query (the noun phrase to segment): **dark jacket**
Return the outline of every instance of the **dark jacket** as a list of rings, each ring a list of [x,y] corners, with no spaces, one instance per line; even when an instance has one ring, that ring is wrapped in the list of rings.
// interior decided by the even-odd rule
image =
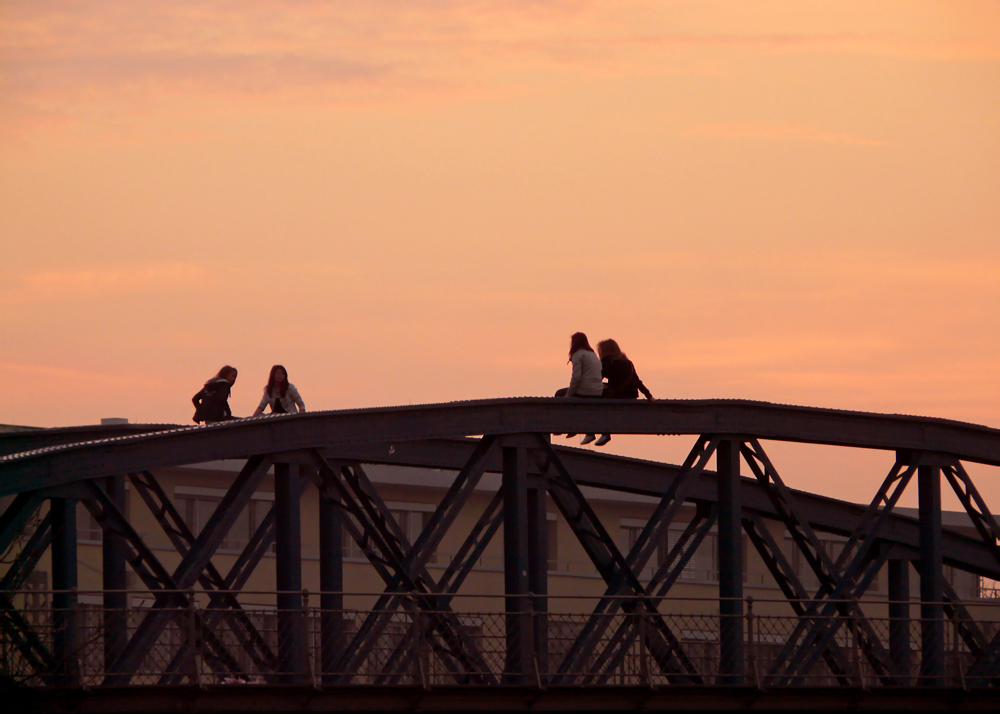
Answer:
[[[649,399],[652,395],[639,378],[632,363],[629,359],[622,357],[616,359],[606,356],[602,361],[602,376],[608,380],[602,396],[606,398],[629,399],[637,399],[640,391]]]
[[[227,379],[221,378],[215,378],[205,383],[204,387],[191,399],[196,409],[193,419],[196,422],[205,422],[220,421],[232,418],[231,412],[228,401],[231,389],[231,385]]]

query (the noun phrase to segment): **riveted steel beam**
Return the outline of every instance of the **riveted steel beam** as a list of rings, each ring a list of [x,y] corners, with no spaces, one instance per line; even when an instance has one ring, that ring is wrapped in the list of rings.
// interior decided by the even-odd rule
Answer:
[[[810,596],[792,566],[787,559],[762,518],[755,514],[743,519],[743,525],[749,541],[753,545],[794,611],[800,618],[806,616],[806,603],[810,600]],[[823,658],[831,673],[842,686],[850,685],[854,679],[849,662],[835,642],[830,642],[823,653]]]
[[[275,670],[274,654],[263,637],[243,610],[237,599],[231,592],[212,593],[216,590],[226,591],[239,588],[230,588],[225,579],[212,563],[208,562],[204,571],[198,578],[198,582],[210,595],[206,625],[210,628],[216,628],[220,621],[224,621],[237,638],[240,644],[254,663],[259,673],[264,677]],[[197,539],[162,487],[152,473],[129,474],[129,480],[182,558],[187,555]],[[185,662],[184,652],[179,652],[170,665],[161,684],[176,683],[187,674],[179,670]]]
[[[0,519],[0,553],[6,553],[15,540],[22,535],[25,527],[32,519],[44,500],[43,495],[33,491],[18,494],[12,502],[8,505]]]
[[[450,604],[453,595],[457,592],[468,575],[479,561],[487,547],[503,523],[503,493],[499,490],[475,524],[438,582],[438,588],[442,594],[436,598],[437,610]],[[417,652],[412,642],[401,641],[397,647],[387,660],[383,668],[384,677],[379,679],[377,683],[394,684],[400,683],[399,673],[404,672],[411,663]]]
[[[421,547],[411,544],[359,463],[341,471],[375,530],[379,530],[384,544],[383,555],[395,575],[375,606],[384,605],[379,626],[372,632],[379,633],[394,609],[401,604],[431,632],[436,633],[441,642],[430,640],[442,661],[454,676],[461,678],[491,678],[487,665],[450,607],[437,597],[399,598],[394,593],[405,591],[413,593],[438,593],[442,590],[425,568],[428,558],[471,494],[482,475],[485,462],[494,445],[492,439],[486,439],[472,455],[457,477],[418,538]],[[378,634],[370,634],[367,640],[360,639],[364,623],[354,641],[363,644]]]
[[[0,627],[36,673],[44,675],[52,672],[54,668],[52,655],[19,610],[14,605],[10,593],[20,590],[44,553],[51,543],[53,538],[51,513],[47,513],[20,551],[0,583]]]
[[[906,470],[897,462],[883,483],[871,506],[863,513],[836,562],[832,561],[806,519],[801,516],[795,499],[784,483],[758,440],[750,439],[742,446],[742,453],[752,472],[769,497],[776,512],[820,583],[820,588],[812,602],[801,615],[799,621],[773,665],[766,682],[782,682],[788,677],[797,682],[822,657],[828,657],[827,653],[841,624],[848,619],[856,625],[861,648],[877,676],[885,680],[891,677],[881,641],[850,599],[860,597],[889,553],[886,548],[878,547],[872,550],[876,537],[913,473],[913,465]],[[838,663],[831,668],[836,677],[840,668]],[[834,612],[840,612],[841,618],[832,617]]]
[[[664,597],[679,578],[717,520],[718,508],[713,504],[699,504],[694,515],[651,578],[648,589],[657,600]],[[594,674],[583,679],[584,686],[607,684],[627,656],[639,633],[638,617],[627,617],[611,637],[596,659],[592,668]]]
[[[654,603],[646,597],[646,591],[572,478],[546,439],[540,439],[536,457],[543,462],[541,470],[548,480],[550,496],[609,588],[619,591],[624,583],[640,599],[623,602],[621,606],[627,613],[640,612],[648,618],[652,626],[646,629],[644,638],[657,665],[672,683],[702,683],[702,677],[685,655],[679,641],[659,614]],[[564,661],[559,669],[560,677],[574,677],[573,663]]]
[[[73,481],[224,458],[242,458],[249,454],[427,439],[453,438],[476,434],[603,432],[642,434],[746,434],[757,438],[877,449],[945,452],[968,461],[1000,465],[1000,430],[941,419],[863,413],[732,400],[635,402],[631,400],[574,400],[543,398],[521,398],[415,406],[323,412],[222,422],[208,426],[170,430],[94,442],[57,446],[0,457],[0,496]]]
[[[604,596],[597,604],[591,616],[568,650],[557,672],[556,682],[561,682],[564,675],[579,668],[579,663],[588,661],[603,640],[607,629],[612,621],[612,615],[627,603],[629,607],[633,607],[633,597],[638,594],[631,586],[629,576],[635,579],[635,573],[641,572],[658,547],[667,537],[670,525],[683,506],[692,489],[711,458],[718,442],[705,437],[700,437],[690,451],[681,469],[681,475],[672,480],[625,559],[625,569],[610,572],[612,579],[608,584]],[[628,596],[630,600],[623,600],[621,596]]]
[[[456,617],[448,611],[435,612],[437,586],[422,567],[404,565],[409,554],[411,564],[418,563],[423,555],[415,554],[386,506],[358,464],[340,465],[335,471],[321,455],[315,453],[316,479],[321,492],[334,497],[344,510],[344,526],[366,555],[374,568],[387,584],[395,583],[396,592],[387,593],[380,598],[383,607],[365,619],[345,653],[336,666],[336,671],[346,673],[357,671],[359,665],[368,655],[375,643],[373,633],[384,627],[393,610],[404,601],[414,608],[430,613],[428,620],[445,644],[448,653],[441,659],[451,668],[466,673],[472,681],[491,681],[488,668],[463,631]],[[425,542],[438,542],[429,535]]]
[[[150,610],[140,623],[114,666],[114,673],[107,678],[109,684],[118,682],[122,676],[126,678],[140,665],[150,647],[169,620],[173,618],[178,608],[188,606],[187,597],[176,591],[189,589],[202,574],[211,557],[254,492],[270,466],[270,459],[266,457],[254,457],[248,461],[190,549],[172,575],[166,571],[117,508],[99,487],[93,485],[95,502],[85,502],[98,522],[117,531],[135,551],[127,559],[150,590],[166,590],[171,592],[157,597]],[[216,656],[225,659],[231,671],[243,671],[210,629],[205,631],[205,640]]]
[[[0,591],[7,592],[16,591],[22,588],[27,579],[52,541],[52,519],[49,512],[41,521],[9,567],[0,582]]]

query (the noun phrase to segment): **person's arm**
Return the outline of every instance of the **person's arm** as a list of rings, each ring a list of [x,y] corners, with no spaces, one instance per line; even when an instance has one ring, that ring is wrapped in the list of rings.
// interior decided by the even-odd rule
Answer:
[[[651,393],[638,376],[637,372],[635,370],[633,364],[632,372],[636,385],[638,389],[645,397],[648,401],[653,401],[654,399]]]
[[[263,395],[257,407],[252,416],[256,417],[262,414],[268,403],[267,387],[264,386]]]
[[[297,408],[299,413],[302,413],[306,411],[303,399],[297,389],[293,384],[289,384],[288,389],[288,394],[292,399]]]
[[[568,397],[572,397],[578,388],[582,377],[582,359],[576,355],[581,353],[578,351],[571,360],[572,364],[572,371],[570,383],[565,396]]]
[[[224,419],[233,419],[229,400],[231,393],[231,385],[227,382],[222,386],[222,390],[220,393],[220,398],[222,401]]]

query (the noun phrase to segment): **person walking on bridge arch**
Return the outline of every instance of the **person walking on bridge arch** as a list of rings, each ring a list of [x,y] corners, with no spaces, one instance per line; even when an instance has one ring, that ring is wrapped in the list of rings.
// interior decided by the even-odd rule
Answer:
[[[227,364],[211,379],[207,381],[203,387],[192,399],[196,410],[192,420],[196,423],[208,423],[233,419],[228,401],[231,392],[231,388],[237,379],[238,373],[237,369]]]
[[[572,335],[569,353],[569,363],[573,364],[569,387],[556,391],[555,397],[598,398],[602,397],[603,385],[601,374],[601,363],[591,346],[585,333],[577,332]],[[580,445],[591,443],[595,438],[595,434],[586,434]],[[566,436],[567,440],[577,435],[573,433]]]
[[[288,381],[287,370],[281,365],[274,365],[271,369],[268,381],[259,405],[252,416],[260,416],[269,405],[272,414],[293,414],[306,411],[304,402],[295,386]]]

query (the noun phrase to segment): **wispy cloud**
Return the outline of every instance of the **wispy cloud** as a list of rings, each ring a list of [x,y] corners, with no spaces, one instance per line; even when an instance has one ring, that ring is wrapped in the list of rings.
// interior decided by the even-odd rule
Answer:
[[[1000,43],[990,41],[984,32],[937,38],[839,8],[827,8],[788,22],[780,3],[761,10],[750,20],[741,9],[678,7],[649,2],[609,4],[580,0],[452,2],[448,0],[402,3],[349,1],[334,3],[249,0],[243,3],[171,1],[154,5],[98,0],[92,3],[73,4],[40,2],[8,4],[0,18],[0,60],[3,68],[0,107],[5,123],[49,124],[92,111],[96,102],[127,112],[176,95],[232,109],[241,102],[334,105],[360,101],[460,98],[519,87],[526,72],[643,73],[674,68],[686,53],[721,52],[733,63],[746,54],[823,53],[885,55],[938,59],[1000,59]],[[850,135],[792,131],[793,138],[836,143],[868,143]],[[728,131],[775,137],[790,132],[749,127],[728,127]],[[837,26],[835,31],[816,31],[826,23]]]
[[[862,146],[884,146],[890,142],[865,137],[849,133],[837,132],[814,127],[801,126],[789,123],[730,122],[695,125],[681,131],[681,135],[726,140],[801,141],[831,144],[842,144]]]
[[[199,266],[169,263],[118,267],[101,267],[79,270],[48,271],[33,273],[13,278],[8,281],[8,286],[0,290],[0,304],[14,305],[38,301],[67,302],[133,294],[186,290],[204,283],[207,271]]]

